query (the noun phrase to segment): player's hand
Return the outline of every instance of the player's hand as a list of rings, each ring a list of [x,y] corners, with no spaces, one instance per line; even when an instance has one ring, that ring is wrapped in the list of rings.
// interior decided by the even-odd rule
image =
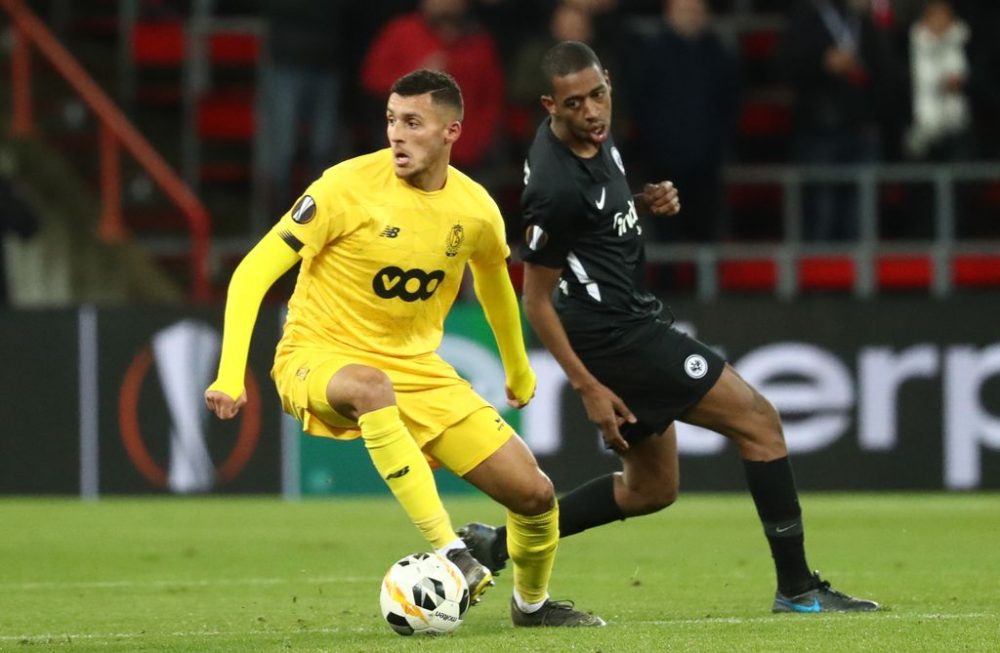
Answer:
[[[505,388],[507,400],[507,404],[513,408],[520,409],[527,405],[535,395],[537,384],[536,375],[530,367],[524,372],[513,379],[509,379]]]
[[[247,397],[245,391],[235,400],[224,392],[208,389],[204,394],[207,407],[221,419],[230,419],[236,416],[247,401]]]
[[[580,392],[589,420],[599,427],[606,447],[622,454],[629,449],[628,443],[622,436],[619,429],[625,423],[636,423],[637,419],[621,398],[604,385],[597,383],[581,388]]]
[[[670,181],[664,181],[654,184],[645,184],[642,195],[645,203],[648,210],[655,215],[676,215],[681,209],[678,191]]]

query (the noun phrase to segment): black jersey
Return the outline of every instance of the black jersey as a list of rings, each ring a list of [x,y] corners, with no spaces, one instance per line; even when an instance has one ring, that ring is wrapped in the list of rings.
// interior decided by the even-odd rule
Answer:
[[[644,243],[634,200],[627,181],[621,156],[610,137],[602,145],[598,154],[590,159],[579,158],[553,134],[547,117],[538,129],[524,166],[525,184],[521,203],[525,229],[519,255],[525,261],[563,270],[553,303],[564,322],[574,322],[596,313],[615,319],[640,319],[658,315],[662,308],[661,302],[645,289],[645,260]]]

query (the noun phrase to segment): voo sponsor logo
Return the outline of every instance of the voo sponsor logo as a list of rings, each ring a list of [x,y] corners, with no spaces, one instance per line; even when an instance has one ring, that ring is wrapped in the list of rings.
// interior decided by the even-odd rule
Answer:
[[[405,270],[395,266],[388,266],[378,271],[373,279],[372,285],[374,293],[384,299],[398,298],[408,302],[421,301],[429,299],[439,287],[445,276],[445,272],[441,270],[436,270],[429,272],[417,268]]]

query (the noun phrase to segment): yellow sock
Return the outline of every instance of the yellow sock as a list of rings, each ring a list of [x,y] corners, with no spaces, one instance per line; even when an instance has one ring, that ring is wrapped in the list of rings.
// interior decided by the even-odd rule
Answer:
[[[548,587],[554,563],[559,538],[558,525],[559,508],[557,503],[550,511],[534,516],[519,515],[508,511],[507,518],[507,544],[510,557],[513,562],[513,584],[520,598],[527,603],[538,603],[547,599]]]
[[[443,547],[456,539],[456,535],[438,494],[430,466],[406,427],[401,420],[396,406],[389,406],[361,415],[358,420],[365,445],[375,467],[411,520],[435,549]]]

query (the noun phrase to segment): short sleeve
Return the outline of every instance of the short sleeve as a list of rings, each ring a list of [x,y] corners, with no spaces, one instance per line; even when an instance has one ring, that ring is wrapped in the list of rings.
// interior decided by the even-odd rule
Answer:
[[[304,193],[280,219],[273,229],[291,248],[304,258],[310,258],[316,255],[328,244],[344,232],[345,228],[343,210],[339,207],[343,204],[336,190],[338,185],[329,172],[311,184]]]
[[[524,229],[523,240],[519,248],[519,253],[522,260],[554,268],[563,268],[568,254],[574,245],[575,239],[574,223],[578,224],[580,215],[585,211],[574,194],[569,193],[556,187],[543,187],[539,184],[531,183],[526,188],[522,197],[522,212]]]

